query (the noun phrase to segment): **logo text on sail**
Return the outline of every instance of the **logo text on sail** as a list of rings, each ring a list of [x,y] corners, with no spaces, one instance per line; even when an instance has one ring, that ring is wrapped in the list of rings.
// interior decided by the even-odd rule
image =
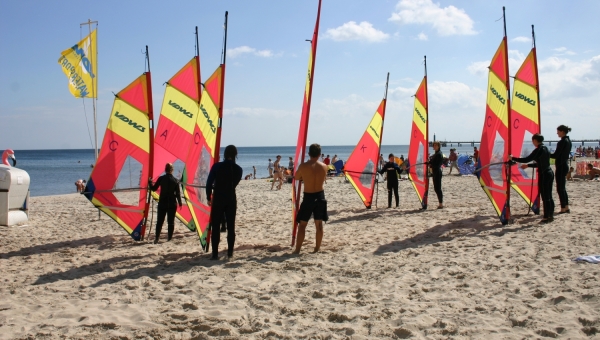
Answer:
[[[141,132],[145,132],[145,127],[142,126],[132,120],[123,114],[121,114],[117,111],[116,111],[114,116],[131,126],[137,130]]]

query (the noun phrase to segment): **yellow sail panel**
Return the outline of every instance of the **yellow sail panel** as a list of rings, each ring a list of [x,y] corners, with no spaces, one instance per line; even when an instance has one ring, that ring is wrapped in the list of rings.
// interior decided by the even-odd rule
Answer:
[[[489,74],[488,86],[487,105],[491,110],[500,120],[504,126],[504,127],[508,127],[508,117],[507,94],[507,88],[504,82],[497,76],[491,72]]]
[[[117,97],[114,103],[111,115],[107,128],[138,147],[148,153],[150,147],[148,137],[149,123],[148,116],[144,113],[135,108],[124,101]]]
[[[197,102],[180,91],[169,85],[167,85],[165,91],[163,104],[161,110],[161,116],[167,118],[179,126],[183,130],[190,134],[193,132],[194,124],[190,124],[190,121],[195,121],[196,115],[198,111],[198,107]]]
[[[218,108],[209,96],[203,94],[201,99],[199,116],[197,120],[197,124],[208,145],[214,146],[216,142],[216,132],[219,116]],[[215,157],[217,150],[212,149],[212,157]]]
[[[382,112],[376,112],[371,121],[367,130],[367,131],[372,138],[376,145],[379,146],[381,141],[381,134],[383,126]],[[383,106],[380,106],[380,110],[381,108]]]
[[[511,104],[513,111],[516,111],[536,124],[539,124],[538,111],[539,101],[538,103],[537,96],[538,98],[537,90],[533,87],[515,78],[514,87],[514,93],[513,100]]]
[[[423,105],[419,100],[415,99],[414,106],[413,121],[415,125],[424,136],[426,135],[427,131],[427,111]]]
[[[69,89],[72,95],[78,98],[88,97],[89,98],[97,98],[97,85],[96,40],[96,29],[75,45],[63,51],[58,61],[63,71],[67,77]]]

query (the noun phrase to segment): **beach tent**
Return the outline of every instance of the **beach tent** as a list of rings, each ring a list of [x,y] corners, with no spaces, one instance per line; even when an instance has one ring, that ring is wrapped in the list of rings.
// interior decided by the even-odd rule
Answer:
[[[457,163],[460,175],[472,175],[475,169],[475,165],[472,159],[472,157],[466,154],[459,154],[457,159]]]

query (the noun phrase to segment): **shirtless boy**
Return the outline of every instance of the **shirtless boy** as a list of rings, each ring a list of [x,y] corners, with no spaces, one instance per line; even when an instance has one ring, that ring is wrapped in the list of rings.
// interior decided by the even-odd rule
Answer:
[[[314,252],[318,252],[320,247],[323,236],[323,221],[328,221],[327,210],[327,203],[325,198],[323,185],[326,179],[327,173],[327,166],[318,160],[321,153],[321,148],[319,144],[312,144],[309,148],[309,152],[310,160],[300,165],[294,176],[295,179],[303,181],[304,189],[304,195],[297,217],[299,224],[297,232],[296,248],[293,254],[299,254],[305,237],[305,231],[308,222],[312,214],[315,223],[316,231],[316,240]]]
[[[587,165],[587,169],[589,176],[589,180],[592,180],[599,176],[600,176],[600,168],[594,167],[593,164],[589,163]]]

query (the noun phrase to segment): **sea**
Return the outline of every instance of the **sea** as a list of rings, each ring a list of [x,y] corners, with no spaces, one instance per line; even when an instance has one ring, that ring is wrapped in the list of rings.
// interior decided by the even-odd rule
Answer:
[[[88,179],[95,161],[94,149],[63,149],[61,150],[15,150],[15,156],[17,160],[17,167],[28,172],[30,179],[30,196],[43,196],[67,194],[76,192],[75,182],[79,179]],[[256,178],[267,178],[269,158],[274,161],[278,155],[282,156],[281,162],[283,166],[288,167],[289,158],[295,156],[295,146],[284,146],[282,147],[238,147],[238,157],[236,162],[243,168],[244,175],[253,174],[253,166],[256,166]],[[119,187],[134,187],[139,185],[140,164],[136,162],[126,161],[119,177]],[[338,159],[347,160],[356,146],[322,146],[322,153],[333,158],[336,154]],[[407,157],[408,153],[408,145],[382,145],[381,152],[386,160],[390,152],[398,157],[402,156]],[[459,154],[473,154],[473,148],[470,144],[458,146],[448,144],[441,149],[447,156],[451,147],[456,148]],[[222,155],[225,148],[221,148]]]

